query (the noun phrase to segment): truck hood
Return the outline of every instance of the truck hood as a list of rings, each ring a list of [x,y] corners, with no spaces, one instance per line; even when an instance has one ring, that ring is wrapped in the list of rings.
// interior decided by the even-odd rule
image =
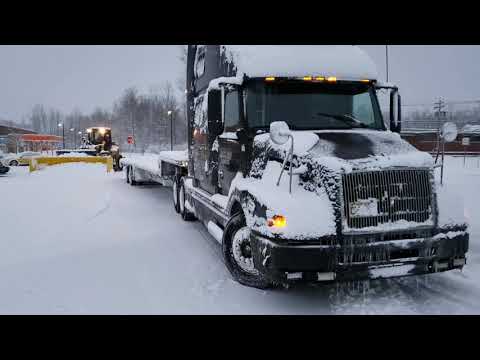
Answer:
[[[431,167],[434,162],[430,154],[420,151],[401,138],[399,134],[388,131],[379,131],[359,129],[351,130],[296,131],[292,132],[294,140],[294,154],[299,158],[309,158],[333,170],[342,170],[348,172],[355,170],[398,167]],[[270,147],[282,157],[289,148],[289,142],[281,147],[270,142]],[[267,134],[262,134],[261,138],[257,136],[258,140],[266,140]]]
[[[346,171],[359,170],[366,169],[400,167],[431,167],[433,164],[433,159],[430,154],[418,151],[416,148],[401,138],[399,134],[387,131],[353,130],[347,131],[324,131],[315,133],[319,140],[308,152],[312,157],[320,162],[323,160],[329,160],[330,167],[335,166],[341,167]]]

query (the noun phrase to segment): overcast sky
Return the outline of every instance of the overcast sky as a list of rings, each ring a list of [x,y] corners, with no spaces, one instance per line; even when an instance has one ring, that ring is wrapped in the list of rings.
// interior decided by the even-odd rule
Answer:
[[[135,86],[142,92],[147,92],[149,88],[168,80],[175,82],[184,70],[183,65],[179,59],[180,51],[179,46],[153,45],[151,46],[0,46],[0,118],[18,121],[36,104],[57,108],[64,112],[69,112],[76,108],[84,112],[90,112],[97,106],[109,108],[127,87]],[[404,104],[431,103],[440,96],[447,100],[471,100],[480,99],[480,46],[418,46],[389,46],[390,69],[389,78],[399,86]],[[385,46],[361,46],[376,62],[380,79],[385,81]]]

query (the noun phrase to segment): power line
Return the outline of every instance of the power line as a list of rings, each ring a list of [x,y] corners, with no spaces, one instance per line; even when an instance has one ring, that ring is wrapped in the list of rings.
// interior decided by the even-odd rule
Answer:
[[[471,104],[480,104],[480,100],[466,100],[464,101],[445,101],[444,104],[449,105]],[[424,103],[422,104],[402,104],[402,107],[425,106],[430,106],[433,104],[431,103]]]

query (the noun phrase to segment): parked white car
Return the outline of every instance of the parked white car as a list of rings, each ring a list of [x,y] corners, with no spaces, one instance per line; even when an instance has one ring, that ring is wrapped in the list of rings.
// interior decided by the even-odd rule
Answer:
[[[41,156],[41,153],[37,152],[27,151],[22,153],[14,154],[10,154],[5,157],[5,160],[9,166],[17,166],[28,165],[28,160],[33,157],[37,156]]]

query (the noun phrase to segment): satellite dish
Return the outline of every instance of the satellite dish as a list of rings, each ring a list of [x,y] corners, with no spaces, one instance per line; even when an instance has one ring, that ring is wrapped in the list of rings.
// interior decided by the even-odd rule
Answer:
[[[272,122],[270,125],[270,138],[272,142],[278,145],[284,145],[288,140],[291,135],[291,133],[288,124],[282,121],[278,121],[276,122]]]
[[[446,122],[448,123],[444,123],[441,129],[441,135],[442,139],[446,142],[452,142],[456,139],[458,134],[458,130],[456,124],[455,124],[451,122]]]

